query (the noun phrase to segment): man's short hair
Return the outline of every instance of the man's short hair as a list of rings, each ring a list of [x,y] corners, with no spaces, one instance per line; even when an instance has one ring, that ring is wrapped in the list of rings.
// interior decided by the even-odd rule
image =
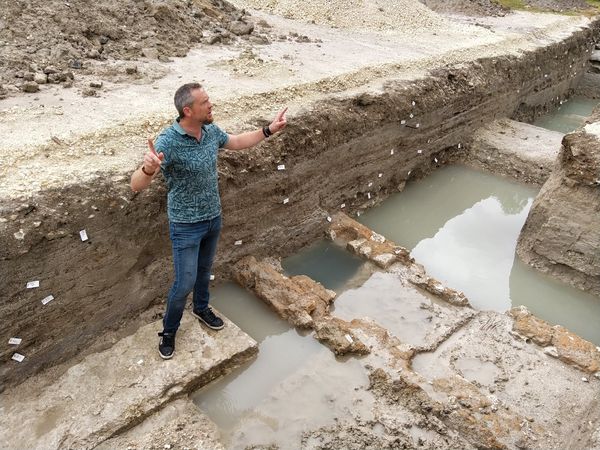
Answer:
[[[189,107],[193,104],[194,98],[192,95],[192,91],[196,89],[201,89],[202,85],[198,83],[186,83],[177,89],[174,96],[174,103],[177,110],[180,118],[184,117],[183,111],[184,107]]]

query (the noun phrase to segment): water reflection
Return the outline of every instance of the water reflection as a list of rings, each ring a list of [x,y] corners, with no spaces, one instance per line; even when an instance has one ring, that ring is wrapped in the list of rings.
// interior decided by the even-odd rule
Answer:
[[[238,286],[228,282],[214,290],[211,295],[211,302],[214,306],[259,343],[259,353],[255,360],[193,394],[192,399],[219,427],[226,435],[236,424],[265,398],[273,388],[290,374],[294,373],[305,363],[306,359],[322,350],[322,346],[311,336],[302,334],[281,319],[260,300]]]
[[[526,219],[537,189],[504,178],[458,166],[441,168],[425,179],[410,183],[403,192],[392,196],[381,205],[359,218],[360,222],[411,250],[416,260],[425,266],[429,273],[449,286],[464,291],[475,308],[504,311],[513,306],[524,305],[549,322],[561,324],[595,343],[600,344],[600,329],[597,325],[600,314],[600,299],[558,281],[549,278],[515,259],[515,249],[520,231]]]
[[[287,258],[282,261],[282,266],[288,275],[306,275],[320,283],[327,288],[337,291],[343,290],[351,279],[357,275],[364,263],[360,258],[354,256],[330,242],[323,240]]]

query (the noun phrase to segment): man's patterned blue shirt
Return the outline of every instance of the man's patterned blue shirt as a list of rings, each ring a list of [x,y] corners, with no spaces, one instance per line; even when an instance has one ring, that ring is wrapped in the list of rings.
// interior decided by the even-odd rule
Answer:
[[[165,178],[168,190],[167,209],[169,222],[190,223],[212,219],[221,214],[221,206],[218,188],[217,159],[218,150],[227,143],[228,135],[216,125],[212,124],[202,126],[202,133],[200,141],[185,132],[177,120],[171,126],[162,131],[155,142],[155,147],[158,153],[163,152],[164,158],[161,168],[162,173]]]

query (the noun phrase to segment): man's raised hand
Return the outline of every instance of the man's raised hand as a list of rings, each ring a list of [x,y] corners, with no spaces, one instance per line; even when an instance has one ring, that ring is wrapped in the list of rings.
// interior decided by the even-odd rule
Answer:
[[[285,116],[286,113],[288,109],[288,107],[286,107],[280,111],[276,116],[272,123],[269,126],[269,128],[272,133],[276,133],[284,128],[287,124],[287,120]]]
[[[144,161],[143,165],[146,171],[150,173],[155,173],[160,167],[161,163],[164,159],[164,155],[163,152],[157,153],[152,139],[149,137],[148,142],[149,151],[144,155]]]

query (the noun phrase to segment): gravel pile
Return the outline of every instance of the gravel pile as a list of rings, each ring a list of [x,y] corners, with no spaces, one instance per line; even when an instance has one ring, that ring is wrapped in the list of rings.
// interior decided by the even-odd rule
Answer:
[[[304,0],[300,1],[292,0],[233,0],[232,3],[241,8],[245,7],[263,10],[270,13],[297,20],[302,20],[318,24],[343,28],[412,33],[416,30],[431,29],[437,29],[448,26],[448,22],[424,5],[414,0]]]

